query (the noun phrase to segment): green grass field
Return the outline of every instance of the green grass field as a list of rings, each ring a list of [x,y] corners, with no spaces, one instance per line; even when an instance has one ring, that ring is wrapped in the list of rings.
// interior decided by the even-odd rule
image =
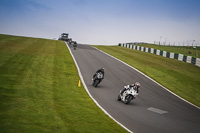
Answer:
[[[0,35],[0,129],[2,133],[9,133],[13,132],[24,133],[30,133],[34,132],[43,133],[56,133],[85,132],[89,133],[104,132],[112,133],[121,132],[128,132],[116,123],[100,110],[88,95],[83,86],[78,87],[79,78],[76,67],[70,54],[64,42],[60,41],[14,36],[4,35]]]
[[[184,46],[165,46],[161,45],[149,44],[139,44],[139,46],[141,46],[151,48],[158,49],[164,51],[175,53],[182,54],[189,56],[192,56],[196,58],[200,58],[200,48],[199,46],[195,48]]]
[[[139,51],[126,48],[117,46],[94,46],[101,50],[102,50],[109,54],[114,56],[132,66],[136,68],[142,72],[158,82],[183,98],[200,107],[200,67],[198,67],[192,64],[187,63],[172,59],[167,58],[149,53]],[[142,86],[141,84],[141,88],[142,90]]]

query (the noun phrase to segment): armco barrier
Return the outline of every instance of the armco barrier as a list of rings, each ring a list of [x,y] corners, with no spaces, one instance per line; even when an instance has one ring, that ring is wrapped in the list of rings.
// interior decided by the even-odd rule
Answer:
[[[174,59],[185,62],[194,64],[195,65],[199,67],[200,67],[200,60],[199,58],[195,58],[191,56],[186,56],[182,54],[173,53],[160,50],[156,49],[143,47],[131,44],[123,44],[119,46],[124,47],[131,49],[137,50],[150,53],[158,55],[169,58]]]

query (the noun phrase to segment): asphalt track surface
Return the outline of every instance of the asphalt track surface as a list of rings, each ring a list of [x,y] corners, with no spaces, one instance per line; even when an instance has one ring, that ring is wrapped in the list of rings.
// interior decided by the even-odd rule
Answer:
[[[93,97],[99,104],[102,107],[116,120],[127,128],[132,132],[137,133],[200,133],[200,109],[197,108],[191,105],[172,94],[140,73],[136,71],[130,67],[111,57],[88,45],[82,45],[80,43],[75,51],[70,44],[69,46],[76,61],[79,67],[86,85],[90,93]],[[141,85],[139,96],[134,100],[133,100],[127,105],[122,102],[117,100],[118,93],[125,85],[130,84],[135,82],[139,81]],[[104,80],[100,83],[98,87],[96,88],[92,86],[92,75],[101,67],[105,67],[105,76]]]

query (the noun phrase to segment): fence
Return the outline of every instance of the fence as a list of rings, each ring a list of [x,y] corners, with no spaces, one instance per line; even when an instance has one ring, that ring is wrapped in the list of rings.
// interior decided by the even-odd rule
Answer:
[[[122,47],[126,47],[127,48],[141,51],[150,53],[158,55],[169,58],[174,59],[178,59],[176,60],[183,61],[189,63],[191,63],[199,67],[200,67],[200,59],[198,58],[197,58],[190,56],[186,56],[182,54],[173,53],[169,52],[156,49],[152,48],[148,48],[135,45],[131,44],[122,44],[120,46]]]

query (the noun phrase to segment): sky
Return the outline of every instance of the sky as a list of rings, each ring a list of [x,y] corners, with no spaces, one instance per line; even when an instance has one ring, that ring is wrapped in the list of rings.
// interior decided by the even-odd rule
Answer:
[[[84,44],[101,45],[117,45],[121,43],[138,42],[155,43],[161,42],[161,44],[182,45],[195,45],[200,46],[200,0],[0,0],[0,34],[5,34],[41,38],[54,39],[58,39],[60,34],[64,33],[68,33],[70,38],[78,43]]]

